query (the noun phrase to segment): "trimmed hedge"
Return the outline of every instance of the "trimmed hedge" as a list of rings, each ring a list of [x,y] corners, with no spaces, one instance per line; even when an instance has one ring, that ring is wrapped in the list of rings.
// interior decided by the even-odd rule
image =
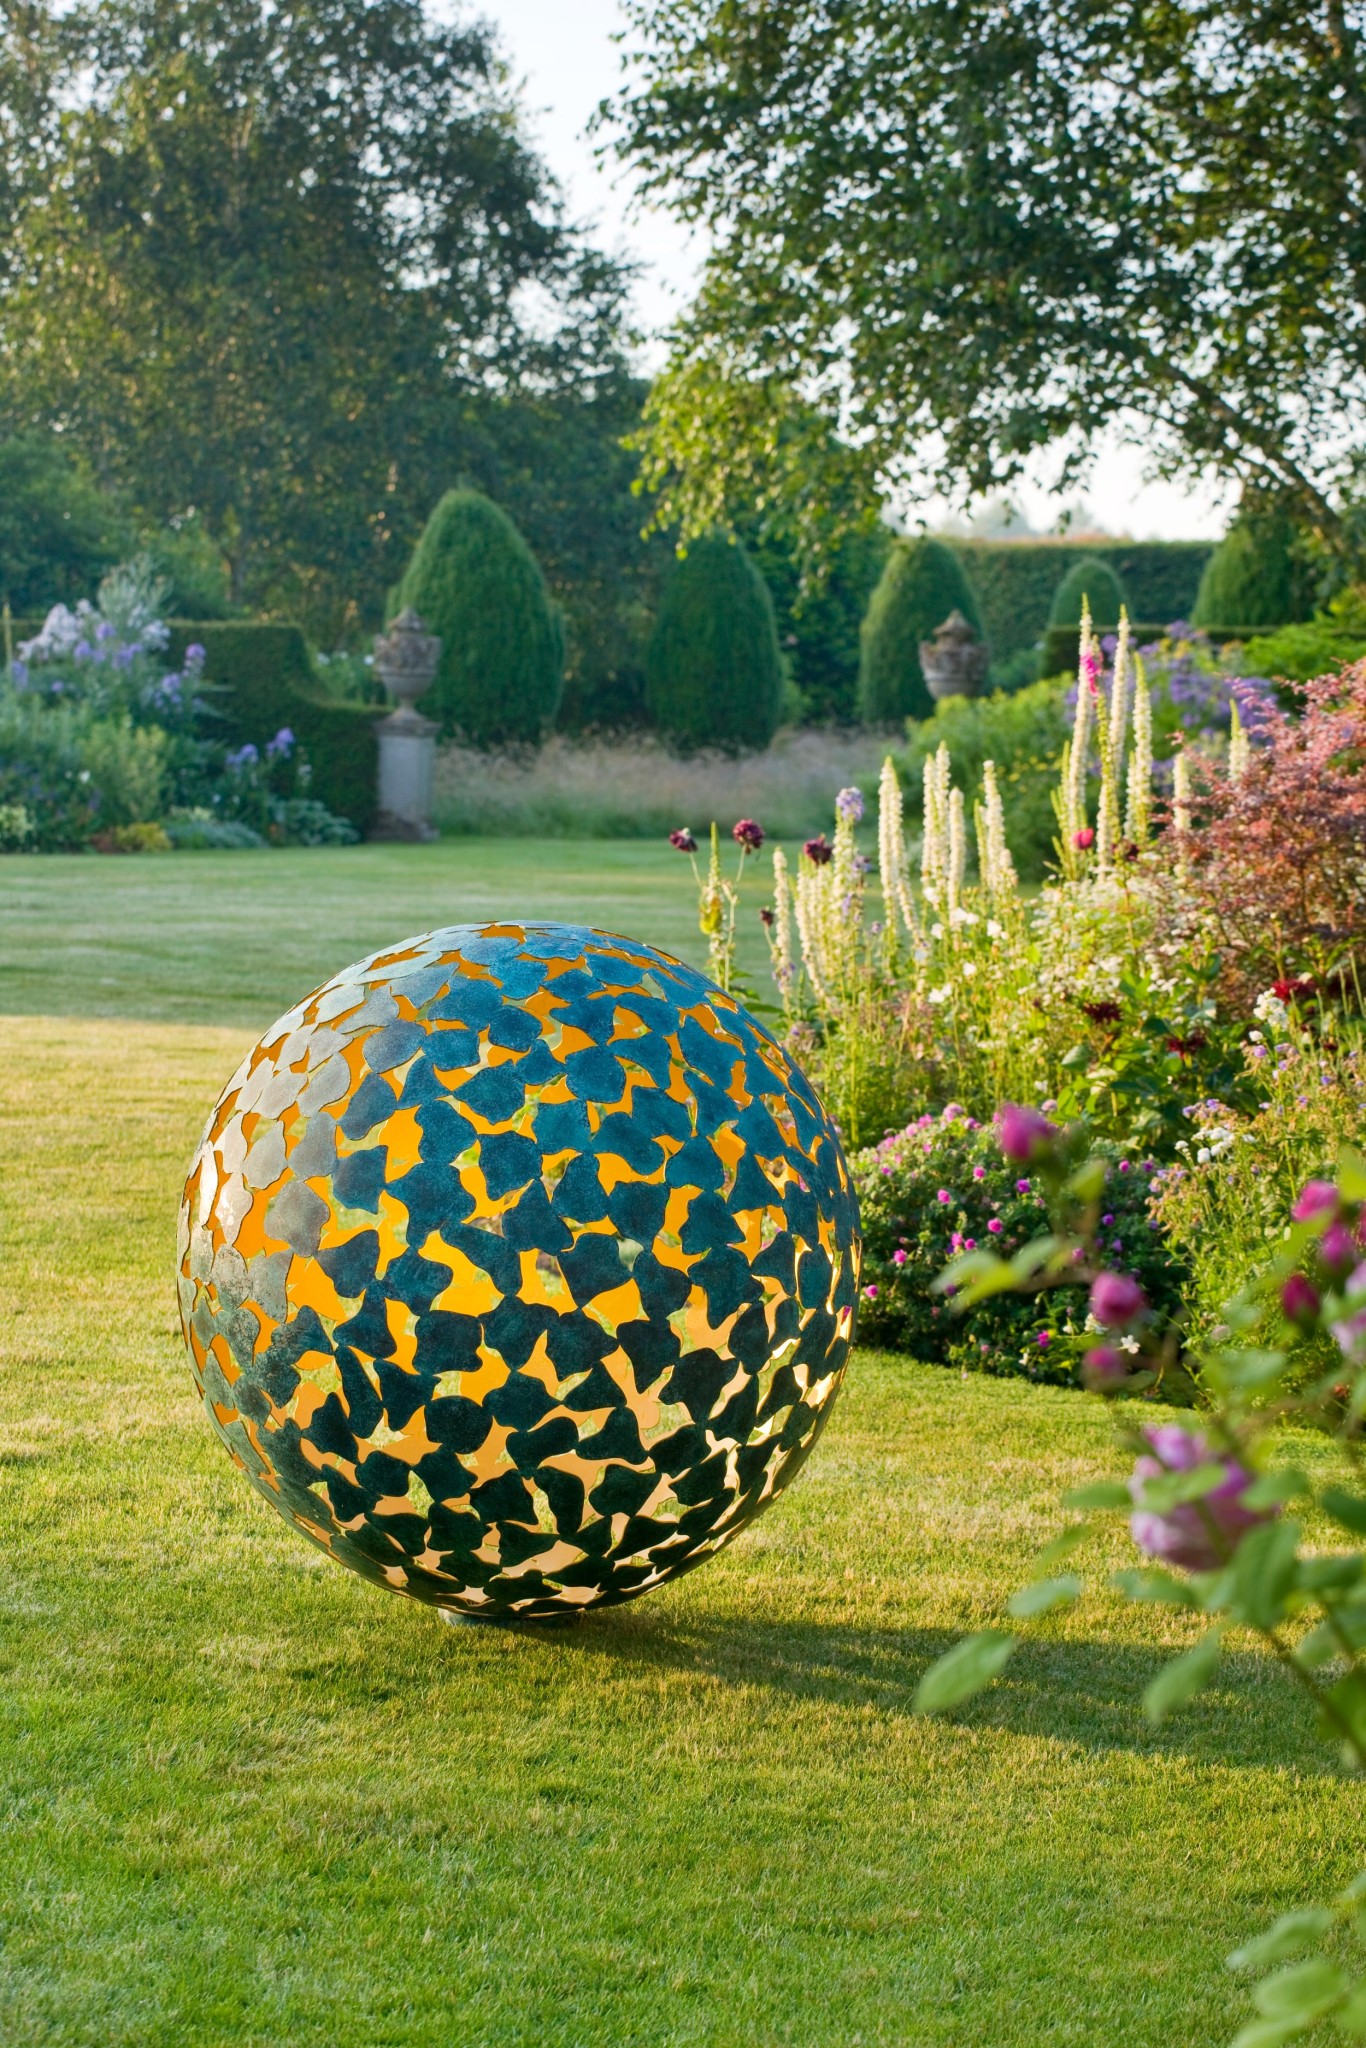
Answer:
[[[1274,516],[1237,521],[1214,551],[1204,570],[1191,619],[1196,625],[1227,628],[1236,625],[1263,630],[1302,621],[1310,613],[1304,576],[1294,556],[1295,530],[1288,518]]]
[[[245,622],[172,622],[168,658],[179,667],[188,646],[197,642],[205,648],[205,677],[213,686],[214,735],[235,747],[250,742],[261,748],[283,727],[288,727],[307,756],[313,772],[308,794],[365,833],[374,821],[377,792],[377,723],[388,707],[340,704],[323,696],[315,684],[303,631],[298,625]]]
[[[1127,599],[1122,583],[1111,564],[1092,554],[1071,564],[1055,592],[1049,614],[1049,627],[1080,625],[1083,601],[1087,603],[1093,625],[1099,630],[1117,627]]]
[[[923,675],[919,652],[920,642],[929,640],[954,610],[961,611],[980,636],[983,630],[981,615],[968,577],[955,553],[940,539],[924,537],[894,547],[871,598],[862,628],[858,707],[865,723],[884,724],[931,716],[935,707]]]
[[[772,599],[763,577],[742,542],[714,532],[690,544],[665,583],[646,662],[646,707],[664,735],[686,746],[763,749],[773,737],[783,712],[784,680]]]
[[[478,746],[540,741],[554,721],[563,689],[565,646],[563,619],[553,604],[540,567],[520,532],[504,511],[482,492],[459,488],[445,493],[431,514],[397,592],[397,608],[412,607],[443,644],[436,681],[424,708],[448,733],[457,732]]]
[[[1045,632],[1056,588],[1076,560],[1093,557],[1107,563],[1122,580],[1134,618],[1161,621],[1163,631],[1172,622],[1191,617],[1203,569],[1214,549],[1214,542],[1071,542],[1064,539],[1029,541],[986,541],[955,539],[947,543],[964,566],[973,584],[994,663],[1002,664],[1033,646]]]

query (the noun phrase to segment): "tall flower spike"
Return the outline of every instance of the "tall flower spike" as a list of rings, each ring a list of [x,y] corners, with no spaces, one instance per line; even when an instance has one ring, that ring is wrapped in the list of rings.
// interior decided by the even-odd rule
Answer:
[[[1231,707],[1231,719],[1228,758],[1228,771],[1231,782],[1237,783],[1242,780],[1250,764],[1250,744],[1247,730],[1240,717],[1236,698]]]
[[[898,948],[898,917],[913,940],[917,936],[918,926],[907,882],[902,792],[892,759],[889,755],[884,762],[879,785],[879,854],[884,926],[883,947],[889,970],[894,966]]]
[[[817,1002],[825,1009],[831,1008],[830,994],[825,975],[821,941],[821,918],[824,870],[805,860],[798,877],[795,894],[795,919],[802,952],[803,966]]]
[[[959,788],[952,788],[948,800],[949,839],[946,886],[947,910],[950,923],[955,922],[961,898],[966,872],[966,820],[963,793]]]
[[[1088,826],[1085,798],[1086,777],[1097,675],[1095,665],[1098,658],[1095,650],[1088,605],[1084,599],[1080,628],[1077,697],[1073,731],[1068,759],[1065,795],[1065,854],[1074,853],[1076,835]]]
[[[939,816],[938,781],[935,758],[928,755],[923,766],[923,824],[921,870],[922,895],[925,901],[933,906],[938,904],[942,885],[941,858],[941,822]]]
[[[1101,783],[1098,802],[1096,833],[1096,866],[1099,874],[1110,872],[1117,851],[1120,828],[1119,805],[1119,762],[1116,736],[1103,694],[1098,694],[1095,703],[1101,771]]]
[[[1135,669],[1132,717],[1133,740],[1127,770],[1125,833],[1127,839],[1140,848],[1147,844],[1150,831],[1153,758],[1151,694],[1143,662],[1140,657],[1135,659]]]
[[[1018,879],[1006,837],[1004,808],[998,784],[994,762],[988,759],[983,765],[984,810],[987,865],[983,878],[990,893],[998,901],[1015,896],[1018,888]]]

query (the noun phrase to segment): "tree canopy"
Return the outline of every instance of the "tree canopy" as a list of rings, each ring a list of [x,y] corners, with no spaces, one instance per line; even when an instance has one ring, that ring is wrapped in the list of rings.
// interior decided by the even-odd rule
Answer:
[[[1036,450],[1055,445],[1075,475],[1096,432],[1117,419],[1141,422],[1145,443],[1163,474],[1212,470],[1293,511],[1332,542],[1343,536],[1343,508],[1366,464],[1366,7],[1361,0],[1194,0],[1180,7],[1127,0],[903,0],[624,0],[638,47],[632,80],[613,110],[620,150],[654,194],[715,235],[700,295],[651,402],[648,466],[670,519],[704,530],[735,471],[768,472],[774,491],[820,497],[820,473],[781,429],[813,406],[858,460],[868,489],[909,477],[978,492],[1010,482]]]
[[[17,434],[54,426],[141,519],[158,526],[196,514],[226,553],[235,596],[326,618],[391,583],[424,512],[446,483],[476,401],[584,388],[620,367],[621,275],[568,227],[546,172],[526,143],[486,25],[430,20],[413,0],[90,0],[74,6],[23,0],[6,10],[0,53],[0,183],[9,231],[0,252],[0,422]]]

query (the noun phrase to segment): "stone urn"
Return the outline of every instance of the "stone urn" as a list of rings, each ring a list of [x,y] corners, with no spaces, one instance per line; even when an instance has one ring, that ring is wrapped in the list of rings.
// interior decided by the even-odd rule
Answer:
[[[372,837],[385,841],[429,842],[439,837],[431,822],[432,786],[437,726],[415,709],[417,701],[429,690],[435,678],[442,647],[440,638],[427,632],[424,621],[412,609],[405,609],[373,644],[374,669],[399,707],[378,725],[378,812]]]
[[[985,678],[988,662],[988,651],[960,610],[955,609],[936,631],[933,640],[919,643],[922,670],[929,693],[936,701],[957,695],[976,697]]]

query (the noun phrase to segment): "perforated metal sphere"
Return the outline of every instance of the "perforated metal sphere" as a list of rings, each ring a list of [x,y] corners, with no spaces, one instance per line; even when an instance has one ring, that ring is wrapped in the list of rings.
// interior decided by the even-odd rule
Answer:
[[[648,946],[599,932],[549,923],[446,928],[396,945],[342,972],[280,1019],[240,1065],[211,1117],[186,1185],[180,1235],[180,1293],[186,1342],[212,1424],[253,1484],[306,1535],[367,1579],[456,1613],[548,1619],[644,1592],[702,1561],[738,1533],[796,1472],[829,1413],[846,1365],[858,1276],[857,1207],[837,1135],[808,1084],[769,1034],[706,978]]]

